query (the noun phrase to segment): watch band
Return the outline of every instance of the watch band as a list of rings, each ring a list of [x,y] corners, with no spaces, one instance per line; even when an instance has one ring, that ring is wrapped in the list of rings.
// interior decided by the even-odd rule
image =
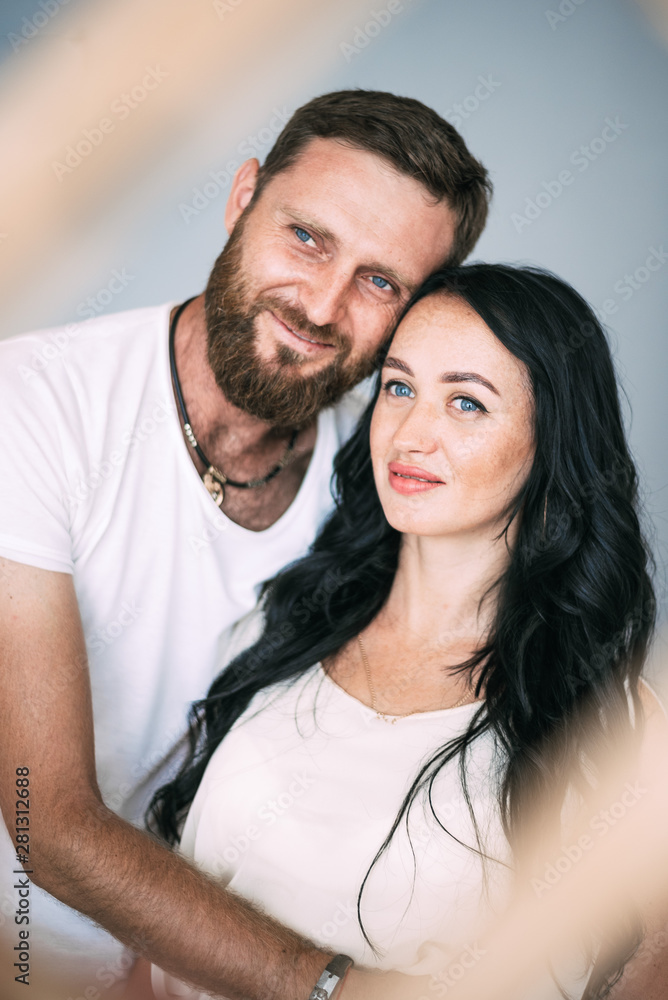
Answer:
[[[351,958],[345,955],[339,954],[333,958],[324,970],[308,998],[308,1000],[331,1000],[337,987],[341,982],[353,962]]]

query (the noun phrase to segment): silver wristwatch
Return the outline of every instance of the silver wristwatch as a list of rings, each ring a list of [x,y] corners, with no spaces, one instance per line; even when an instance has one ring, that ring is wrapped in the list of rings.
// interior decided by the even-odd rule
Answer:
[[[331,1000],[337,987],[343,979],[347,971],[354,962],[349,956],[339,954],[335,956],[330,962],[324,970],[308,998],[308,1000]]]

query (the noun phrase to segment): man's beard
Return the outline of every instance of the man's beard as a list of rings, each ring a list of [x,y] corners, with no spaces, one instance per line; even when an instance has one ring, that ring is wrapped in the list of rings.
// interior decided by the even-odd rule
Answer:
[[[271,295],[254,297],[242,269],[242,241],[245,219],[243,214],[238,220],[226,245],[214,264],[205,292],[205,306],[208,337],[208,359],[218,385],[229,402],[246,412],[274,426],[300,428],[310,423],[320,410],[335,403],[350,389],[372,373],[375,367],[375,355],[346,364],[352,345],[333,325],[314,326],[299,308]],[[310,358],[279,343],[274,356],[269,362],[258,355],[256,344],[255,318],[265,310],[272,310],[288,325],[310,339],[333,345],[336,356],[326,367],[312,375],[304,375],[298,370]]]

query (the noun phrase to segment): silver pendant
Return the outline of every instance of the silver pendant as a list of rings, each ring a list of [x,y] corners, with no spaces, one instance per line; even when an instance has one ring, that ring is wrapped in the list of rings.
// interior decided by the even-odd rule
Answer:
[[[224,500],[224,485],[226,478],[222,472],[211,465],[203,475],[202,480],[206,488],[214,502],[220,509]]]

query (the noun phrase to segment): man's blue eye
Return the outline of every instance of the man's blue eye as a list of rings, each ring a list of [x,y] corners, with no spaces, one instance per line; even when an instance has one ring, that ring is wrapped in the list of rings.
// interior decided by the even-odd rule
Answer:
[[[299,239],[304,243],[308,242],[312,239],[311,235],[306,231],[302,229],[297,227],[294,231]]]
[[[385,279],[379,276],[372,276],[371,280],[377,287],[382,289],[389,288],[390,286],[389,282]]]

